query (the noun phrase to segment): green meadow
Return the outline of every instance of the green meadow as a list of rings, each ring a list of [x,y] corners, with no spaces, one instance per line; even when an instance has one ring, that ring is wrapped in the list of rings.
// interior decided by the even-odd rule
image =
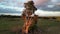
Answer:
[[[4,17],[0,17],[0,34],[16,34],[17,30],[18,32],[20,28],[21,29],[23,25],[24,22],[23,21],[21,18],[10,18]],[[41,31],[41,34],[60,34],[60,21],[58,21],[55,19],[40,19],[39,17],[37,25]]]

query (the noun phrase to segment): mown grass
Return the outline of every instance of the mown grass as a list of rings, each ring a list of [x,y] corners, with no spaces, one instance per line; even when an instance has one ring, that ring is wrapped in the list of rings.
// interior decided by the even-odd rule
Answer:
[[[23,24],[23,20],[20,18],[0,18],[0,34],[16,34],[15,30],[18,31],[21,27],[22,29]],[[60,34],[60,21],[58,21],[51,19],[53,20],[45,19],[40,19],[39,17],[37,25],[40,29],[42,33],[43,34]]]

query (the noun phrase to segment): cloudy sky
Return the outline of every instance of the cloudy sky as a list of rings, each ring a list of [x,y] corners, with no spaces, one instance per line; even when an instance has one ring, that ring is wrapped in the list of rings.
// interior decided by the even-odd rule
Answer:
[[[0,0],[0,5],[6,5],[3,7],[8,6],[19,7],[23,7],[24,3],[28,1],[29,0]],[[38,6],[43,5],[45,4],[46,6],[47,2],[50,2],[52,4],[51,2],[55,3],[60,2],[60,0],[33,0],[35,4],[35,6],[36,6],[40,7]],[[48,5],[51,7],[53,5]]]
[[[13,6],[22,6],[23,4],[24,3],[28,1],[29,0],[0,0],[0,4],[2,5]],[[48,1],[49,0],[33,0],[35,4],[35,5],[39,5]]]
[[[16,13],[17,11],[17,13],[21,12],[24,8],[24,3],[30,0],[0,0],[0,13],[3,12],[7,12],[5,13],[12,12],[10,13],[15,12]],[[60,0],[33,0],[35,4],[35,6],[39,9],[46,10],[60,10],[59,8],[60,8],[60,7],[58,6],[55,5],[59,3],[60,6],[60,3]]]
[[[0,14],[2,12],[6,12],[6,10],[8,14],[9,10],[12,12],[10,9],[14,9],[13,10],[15,9],[17,11],[22,11],[24,7],[24,3],[28,1],[29,0],[0,0]],[[35,6],[39,6],[47,2],[49,0],[33,0],[35,4]]]

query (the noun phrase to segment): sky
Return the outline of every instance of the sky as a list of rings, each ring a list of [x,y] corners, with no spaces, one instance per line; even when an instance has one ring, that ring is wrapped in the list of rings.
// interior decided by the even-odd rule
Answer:
[[[7,7],[9,9],[15,9],[17,11],[22,11],[24,8],[24,3],[28,2],[30,0],[0,0],[0,8],[4,9],[2,10],[6,9],[7,11]],[[43,5],[43,2],[47,2],[47,0],[33,0],[35,4],[35,6],[37,6],[41,4],[42,3]],[[0,10],[0,12],[1,12],[1,11]],[[3,10],[3,12],[4,12],[4,11]]]
[[[15,11],[15,10],[19,12],[20,11],[20,12],[23,11],[24,8],[24,3],[29,1],[29,0],[0,0],[0,10],[1,10],[1,7],[4,10],[3,12],[7,10],[10,10],[11,11],[12,8]],[[51,10],[57,7],[56,5],[57,3],[60,3],[60,0],[33,0],[35,4],[34,4],[38,9],[42,9],[42,10],[49,10],[50,8]],[[58,8],[60,8],[60,6]],[[5,8],[6,10],[4,10]],[[54,9],[57,10],[57,9]],[[59,10],[60,10],[60,9]],[[1,12],[1,11],[0,12]]]
[[[24,5],[22,4],[28,1],[29,0],[0,0],[0,4],[4,5],[13,6],[19,6]],[[40,5],[42,3],[46,2],[48,0],[33,0],[35,4],[36,5]]]
[[[16,7],[23,7],[25,2],[29,1],[27,0],[0,0],[0,5],[3,5]],[[60,0],[33,0],[35,4],[35,6],[39,7],[41,5],[47,4],[47,2],[52,2],[55,3],[60,2]],[[53,5],[48,5],[51,7]],[[53,3],[51,3],[51,4],[52,4]]]
[[[10,6],[19,6],[17,7],[23,6],[24,3],[28,1],[29,0],[0,0],[0,4]],[[47,1],[51,1],[49,0],[33,0],[35,4],[35,5],[39,6],[37,5],[41,5],[47,2]],[[60,0],[50,0],[55,3],[57,2],[60,2]]]

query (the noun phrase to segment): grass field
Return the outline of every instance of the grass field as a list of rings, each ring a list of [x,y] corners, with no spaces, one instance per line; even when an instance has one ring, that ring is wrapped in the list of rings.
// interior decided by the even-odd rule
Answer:
[[[23,24],[23,20],[20,18],[10,18],[4,17],[6,18],[1,17],[3,18],[0,18],[0,34],[16,34],[16,31],[20,31],[18,30],[21,29]],[[40,19],[39,17],[37,25],[40,29],[42,33],[43,34],[60,34],[60,21],[56,21],[55,19]]]

